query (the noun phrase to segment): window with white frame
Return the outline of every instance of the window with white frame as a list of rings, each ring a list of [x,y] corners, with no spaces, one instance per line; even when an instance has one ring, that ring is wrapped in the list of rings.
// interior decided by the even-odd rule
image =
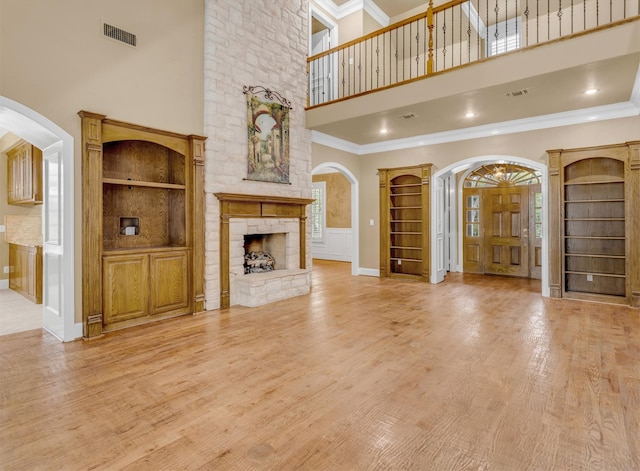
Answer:
[[[312,182],[312,197],[314,201],[312,204],[312,242],[323,242],[324,238],[326,223],[326,182]]]
[[[516,17],[505,21],[500,22],[487,28],[487,56],[492,56],[518,49],[521,45],[521,34],[522,30],[520,17]]]

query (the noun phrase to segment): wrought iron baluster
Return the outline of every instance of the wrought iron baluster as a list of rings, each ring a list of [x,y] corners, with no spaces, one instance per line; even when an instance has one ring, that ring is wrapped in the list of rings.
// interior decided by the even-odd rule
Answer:
[[[419,19],[416,23],[416,58],[415,57],[416,65],[416,76],[417,78],[420,74],[419,62],[420,54],[419,55],[420,48],[420,34]]]
[[[345,51],[347,51],[343,49],[342,56],[342,64],[341,62],[342,68],[342,75],[341,79],[342,89],[342,97],[346,96],[345,93],[345,79],[346,75],[345,66]]]
[[[498,0],[496,0],[495,7],[494,6],[495,18],[495,31],[493,37],[494,35],[494,45],[492,48],[492,52],[496,53],[500,52],[498,50],[499,27],[499,14],[500,8],[498,2]]]
[[[396,74],[396,78],[394,83],[397,83],[398,81],[398,36],[398,29],[396,29],[396,39],[395,54],[396,68],[395,66]]]
[[[444,11],[444,15],[443,29],[442,27],[443,33],[443,52],[442,50],[443,56],[443,70],[446,69],[446,55],[447,51],[446,46],[446,11]]]
[[[357,76],[357,92],[362,92],[362,62],[363,58],[362,53],[362,47],[363,41],[358,44],[358,62],[357,67],[358,71]],[[354,92],[356,94],[356,89],[355,85],[356,81],[354,76]],[[366,42],[365,44],[365,52],[366,50]],[[355,76],[355,68],[354,70],[354,74]],[[365,72],[366,75],[366,69]]]
[[[547,0],[547,41],[550,40],[550,18],[551,14],[550,9],[550,0]]]
[[[471,14],[467,15],[468,19],[467,35],[468,47],[468,52],[467,63],[471,62]],[[471,5],[470,1],[468,5]]]
[[[574,0],[571,0],[571,34],[575,33],[574,32]]]
[[[529,44],[529,0],[526,0],[526,4],[524,12],[525,22],[525,32],[526,42],[525,46],[528,46]]]
[[[379,43],[379,36],[376,36],[376,86],[379,87],[380,80],[379,79],[379,75],[380,70],[379,63],[380,50]]]
[[[559,7],[557,15],[558,16],[559,26],[559,37],[562,37],[562,14],[563,16],[562,8],[562,0],[559,0]]]
[[[453,69],[454,65],[454,53],[455,53],[454,49],[454,45],[455,37],[454,39],[455,29],[454,10],[455,9],[451,8],[451,46],[452,50],[451,57],[451,66]]]
[[[599,0],[596,0],[596,26],[599,26]]]

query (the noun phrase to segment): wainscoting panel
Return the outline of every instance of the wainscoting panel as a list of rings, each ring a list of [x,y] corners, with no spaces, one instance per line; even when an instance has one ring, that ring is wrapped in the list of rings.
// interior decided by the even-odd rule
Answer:
[[[352,248],[352,228],[327,228],[325,234],[325,241],[321,243],[313,242],[313,258],[328,260],[352,262],[352,256],[351,252]]]

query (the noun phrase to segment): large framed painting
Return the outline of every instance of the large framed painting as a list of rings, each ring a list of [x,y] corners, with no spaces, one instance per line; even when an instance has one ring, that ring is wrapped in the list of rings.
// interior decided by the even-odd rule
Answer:
[[[289,112],[291,108],[290,102],[284,98],[278,93],[260,86],[250,87],[244,86],[243,91],[247,98],[248,138],[248,161],[247,180],[289,184],[289,170],[290,166],[289,147]]]

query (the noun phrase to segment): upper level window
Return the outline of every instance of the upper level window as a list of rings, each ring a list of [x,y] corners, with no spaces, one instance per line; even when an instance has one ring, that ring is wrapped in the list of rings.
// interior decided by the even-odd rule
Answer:
[[[522,29],[520,16],[489,26],[487,32],[487,55],[492,56],[518,49],[521,45],[521,33]]]

